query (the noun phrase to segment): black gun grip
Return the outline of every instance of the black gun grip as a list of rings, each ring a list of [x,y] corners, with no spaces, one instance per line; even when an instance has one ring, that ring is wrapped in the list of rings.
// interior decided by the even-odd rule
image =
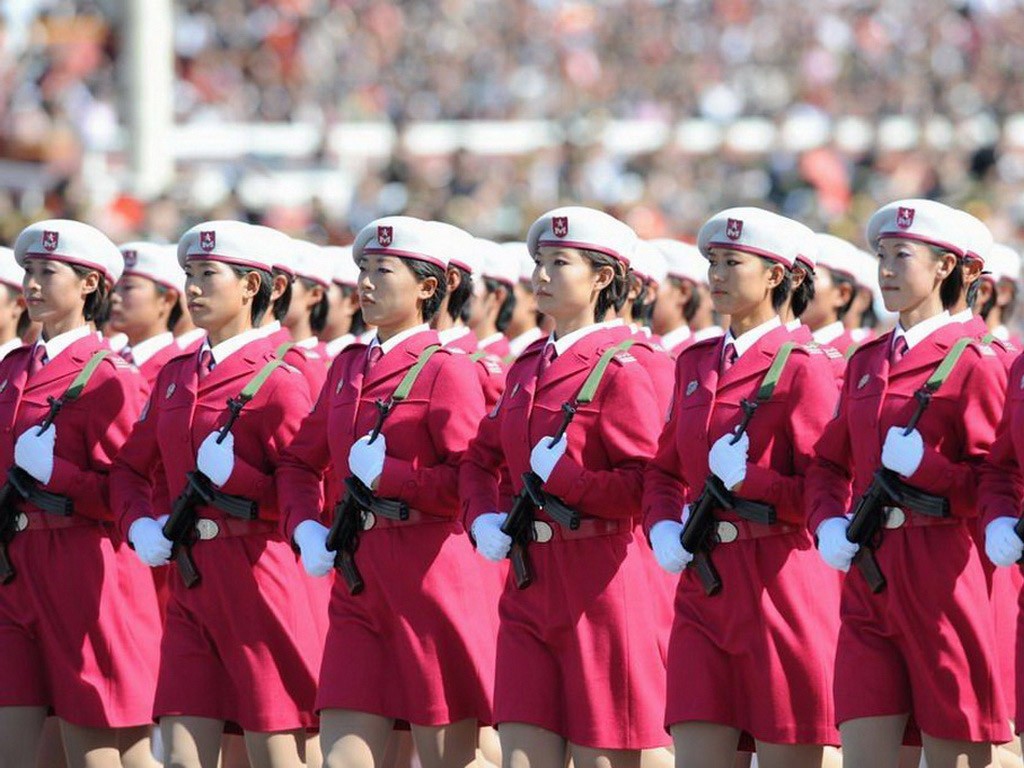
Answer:
[[[722,581],[707,551],[699,550],[694,555],[692,566],[695,568],[706,595],[710,597],[718,594],[722,588]]]
[[[873,549],[863,544],[856,554],[853,559],[853,563],[857,566],[873,594],[877,594],[886,588],[886,580],[878,564]]]

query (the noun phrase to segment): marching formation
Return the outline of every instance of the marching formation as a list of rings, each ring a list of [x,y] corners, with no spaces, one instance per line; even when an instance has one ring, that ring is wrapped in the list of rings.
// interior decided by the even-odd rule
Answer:
[[[763,768],[836,764],[897,766],[907,747],[922,748],[929,767],[993,764],[993,746],[1010,742],[1024,711],[1017,656],[1024,547],[1024,363],[1007,331],[1020,279],[1020,258],[972,215],[931,200],[899,200],[877,210],[866,225],[866,249],[759,208],[730,208],[707,219],[693,245],[673,240],[642,241],[628,225],[594,208],[560,207],[536,219],[522,243],[495,244],[444,223],[397,215],[370,222],[348,248],[321,247],[237,220],[200,222],[170,246],[136,241],[118,247],[92,226],[64,219],[34,223],[0,254],[0,466],[7,467],[0,508],[0,767],[35,765],[48,715],[56,718],[69,767],[219,765],[352,768],[408,765],[404,728],[424,768],[501,764],[509,768],[725,768],[752,751]],[[882,306],[897,319],[891,331],[877,327]]]

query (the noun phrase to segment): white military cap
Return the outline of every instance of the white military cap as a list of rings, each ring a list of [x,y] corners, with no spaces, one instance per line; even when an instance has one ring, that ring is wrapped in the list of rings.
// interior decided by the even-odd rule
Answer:
[[[347,246],[328,246],[321,248],[333,270],[332,275],[333,282],[343,286],[357,287],[358,281],[359,269],[353,258],[353,250],[351,245]]]
[[[334,269],[329,257],[319,245],[293,238],[292,241],[296,276],[310,280],[326,288],[330,286],[333,276]]]
[[[266,254],[272,268],[286,274],[293,279],[296,275],[297,261],[297,249],[295,245],[296,241],[278,230],[262,225],[251,225],[259,241],[259,246]]]
[[[903,199],[887,204],[876,211],[869,221],[866,232],[867,241],[872,249],[877,249],[880,239],[897,238],[930,244],[951,252],[961,258],[964,254],[963,244],[964,238],[964,220],[957,210],[936,201],[921,199]]]
[[[1003,279],[1007,279],[1018,285],[1020,284],[1021,261],[1020,254],[1012,247],[999,243],[994,243],[985,264],[986,271],[982,275],[983,279],[988,279],[995,283]]]
[[[197,224],[182,235],[177,247],[178,262],[184,268],[189,260],[205,260],[222,262],[226,264],[271,272],[274,261],[274,252],[281,247],[273,248],[278,241],[265,233],[276,231],[239,221],[223,220],[214,220]],[[290,249],[290,240],[280,233],[276,233],[286,239]]]
[[[484,260],[484,255],[479,249],[476,239],[466,231],[454,225],[438,221],[430,221],[429,224],[436,229],[447,242],[447,256],[448,264],[462,269],[472,277],[478,277],[482,275]]]
[[[112,285],[118,280],[124,268],[123,258],[116,245],[104,234],[90,225],[77,221],[62,219],[51,219],[34,223],[23,230],[17,238],[14,250],[17,263],[23,268],[28,258],[44,258],[100,271]]]
[[[23,288],[24,269],[17,263],[14,250],[0,245],[0,283],[16,288],[20,292]]]
[[[980,261],[984,267],[994,244],[994,239],[990,230],[981,220],[966,211],[958,210],[957,212],[962,222],[962,235],[960,241],[963,245],[963,255],[965,259]]]
[[[364,255],[378,254],[423,261],[447,270],[450,251],[459,243],[453,243],[451,235],[431,222],[404,216],[391,216],[372,221],[360,231],[353,246],[353,257],[357,262]]]
[[[502,246],[492,241],[476,237],[475,241],[478,247],[478,251],[483,257],[483,274],[485,278],[495,280],[512,288],[520,279],[520,265],[517,257]]]
[[[828,269],[831,273],[840,273],[859,285],[858,276],[858,261],[862,260],[862,252],[855,245],[844,239],[827,233],[816,233],[815,238],[817,246],[817,264]]]
[[[631,268],[643,281],[659,285],[665,282],[668,274],[668,267],[666,259],[659,248],[649,241],[639,240],[632,256],[631,263]]]
[[[763,257],[781,264],[791,270],[797,260],[812,264],[813,260],[808,254],[813,251],[813,232],[803,224],[775,213],[755,207],[736,207],[719,212],[703,225],[698,234],[698,249],[707,258],[713,248],[721,248]]]
[[[120,249],[124,262],[123,275],[138,275],[165,287],[183,293],[185,288],[185,275],[176,257],[176,246],[140,241],[134,241],[121,244]]]
[[[555,209],[544,214],[533,223],[528,233],[527,242],[530,254],[535,256],[541,247],[560,247],[595,251],[613,257],[628,267],[638,239],[633,229],[626,224],[601,211],[584,207],[568,206]]]
[[[503,243],[502,247],[506,252],[509,258],[513,259],[518,265],[518,280],[521,282],[532,283],[532,275],[535,267],[535,263],[525,242],[517,241]]]
[[[667,276],[699,284],[708,285],[708,266],[699,249],[694,245],[673,239],[662,238],[649,241],[657,247],[666,260]]]

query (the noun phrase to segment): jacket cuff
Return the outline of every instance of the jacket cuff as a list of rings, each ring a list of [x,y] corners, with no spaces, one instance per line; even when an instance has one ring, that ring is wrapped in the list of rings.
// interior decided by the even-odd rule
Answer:
[[[234,465],[231,473],[224,485],[217,489],[228,495],[238,496],[258,501],[265,498],[268,485],[272,484],[272,477],[255,468],[236,455],[234,459]]]
[[[563,456],[556,464],[548,479],[543,485],[544,490],[556,496],[569,506],[573,506],[578,503],[582,495],[583,490],[581,486],[585,483],[585,472],[580,465],[567,455]]]
[[[417,486],[415,474],[412,463],[386,455],[382,472],[378,481],[377,495],[382,498],[397,499],[411,505]]]

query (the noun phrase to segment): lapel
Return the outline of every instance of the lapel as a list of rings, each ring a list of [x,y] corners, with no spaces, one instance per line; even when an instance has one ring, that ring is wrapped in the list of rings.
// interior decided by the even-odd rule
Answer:
[[[963,324],[964,334],[970,338],[977,340],[984,338],[989,332],[987,325],[984,320],[980,315],[973,315],[970,321]]]
[[[629,337],[632,333],[624,325],[611,328],[598,330],[588,334],[574,343],[564,354],[558,355],[545,372],[543,377],[537,382],[535,392],[537,396],[554,388],[568,378],[577,375],[582,371],[588,373],[595,366],[600,355],[610,346],[618,343]],[[580,380],[579,387],[584,383]],[[575,396],[575,392],[570,396]]]
[[[230,387],[237,382],[237,391],[231,391],[228,396],[232,397],[237,396],[248,381],[273,354],[273,346],[269,338],[254,340],[235,352],[222,362],[217,364],[207,377],[200,382],[198,378],[198,352],[194,355],[195,363],[191,367],[189,378],[192,392],[197,392],[199,399],[206,399],[217,389]]]
[[[717,393],[720,398],[735,387],[748,385],[751,379],[764,374],[782,343],[791,339],[793,334],[783,326],[779,326],[758,339],[719,379]],[[720,352],[715,364],[720,362],[723,341],[715,347]]]
[[[933,332],[910,349],[898,363],[891,367],[888,378],[894,382],[907,376],[911,376],[920,373],[922,369],[928,369],[929,376],[939,364],[944,356],[955,342],[964,336],[964,324],[950,323]],[[891,339],[887,349],[886,361],[887,366],[891,347]]]
[[[792,332],[791,331],[792,340],[802,345],[813,343],[813,334],[808,326],[802,323]]]
[[[404,373],[414,365],[419,356],[429,345],[439,343],[436,332],[429,330],[418,333],[403,341],[396,347],[387,353],[375,364],[368,377],[364,378],[366,352],[358,356],[357,384],[360,388],[362,394],[376,398],[389,398],[398,387]]]
[[[28,395],[40,390],[47,390],[49,394],[53,394],[53,390],[60,388],[61,391],[53,396],[60,396],[74,378],[84,367],[91,356],[104,345],[94,334],[90,334],[74,342],[40,369],[26,382],[23,394]]]

